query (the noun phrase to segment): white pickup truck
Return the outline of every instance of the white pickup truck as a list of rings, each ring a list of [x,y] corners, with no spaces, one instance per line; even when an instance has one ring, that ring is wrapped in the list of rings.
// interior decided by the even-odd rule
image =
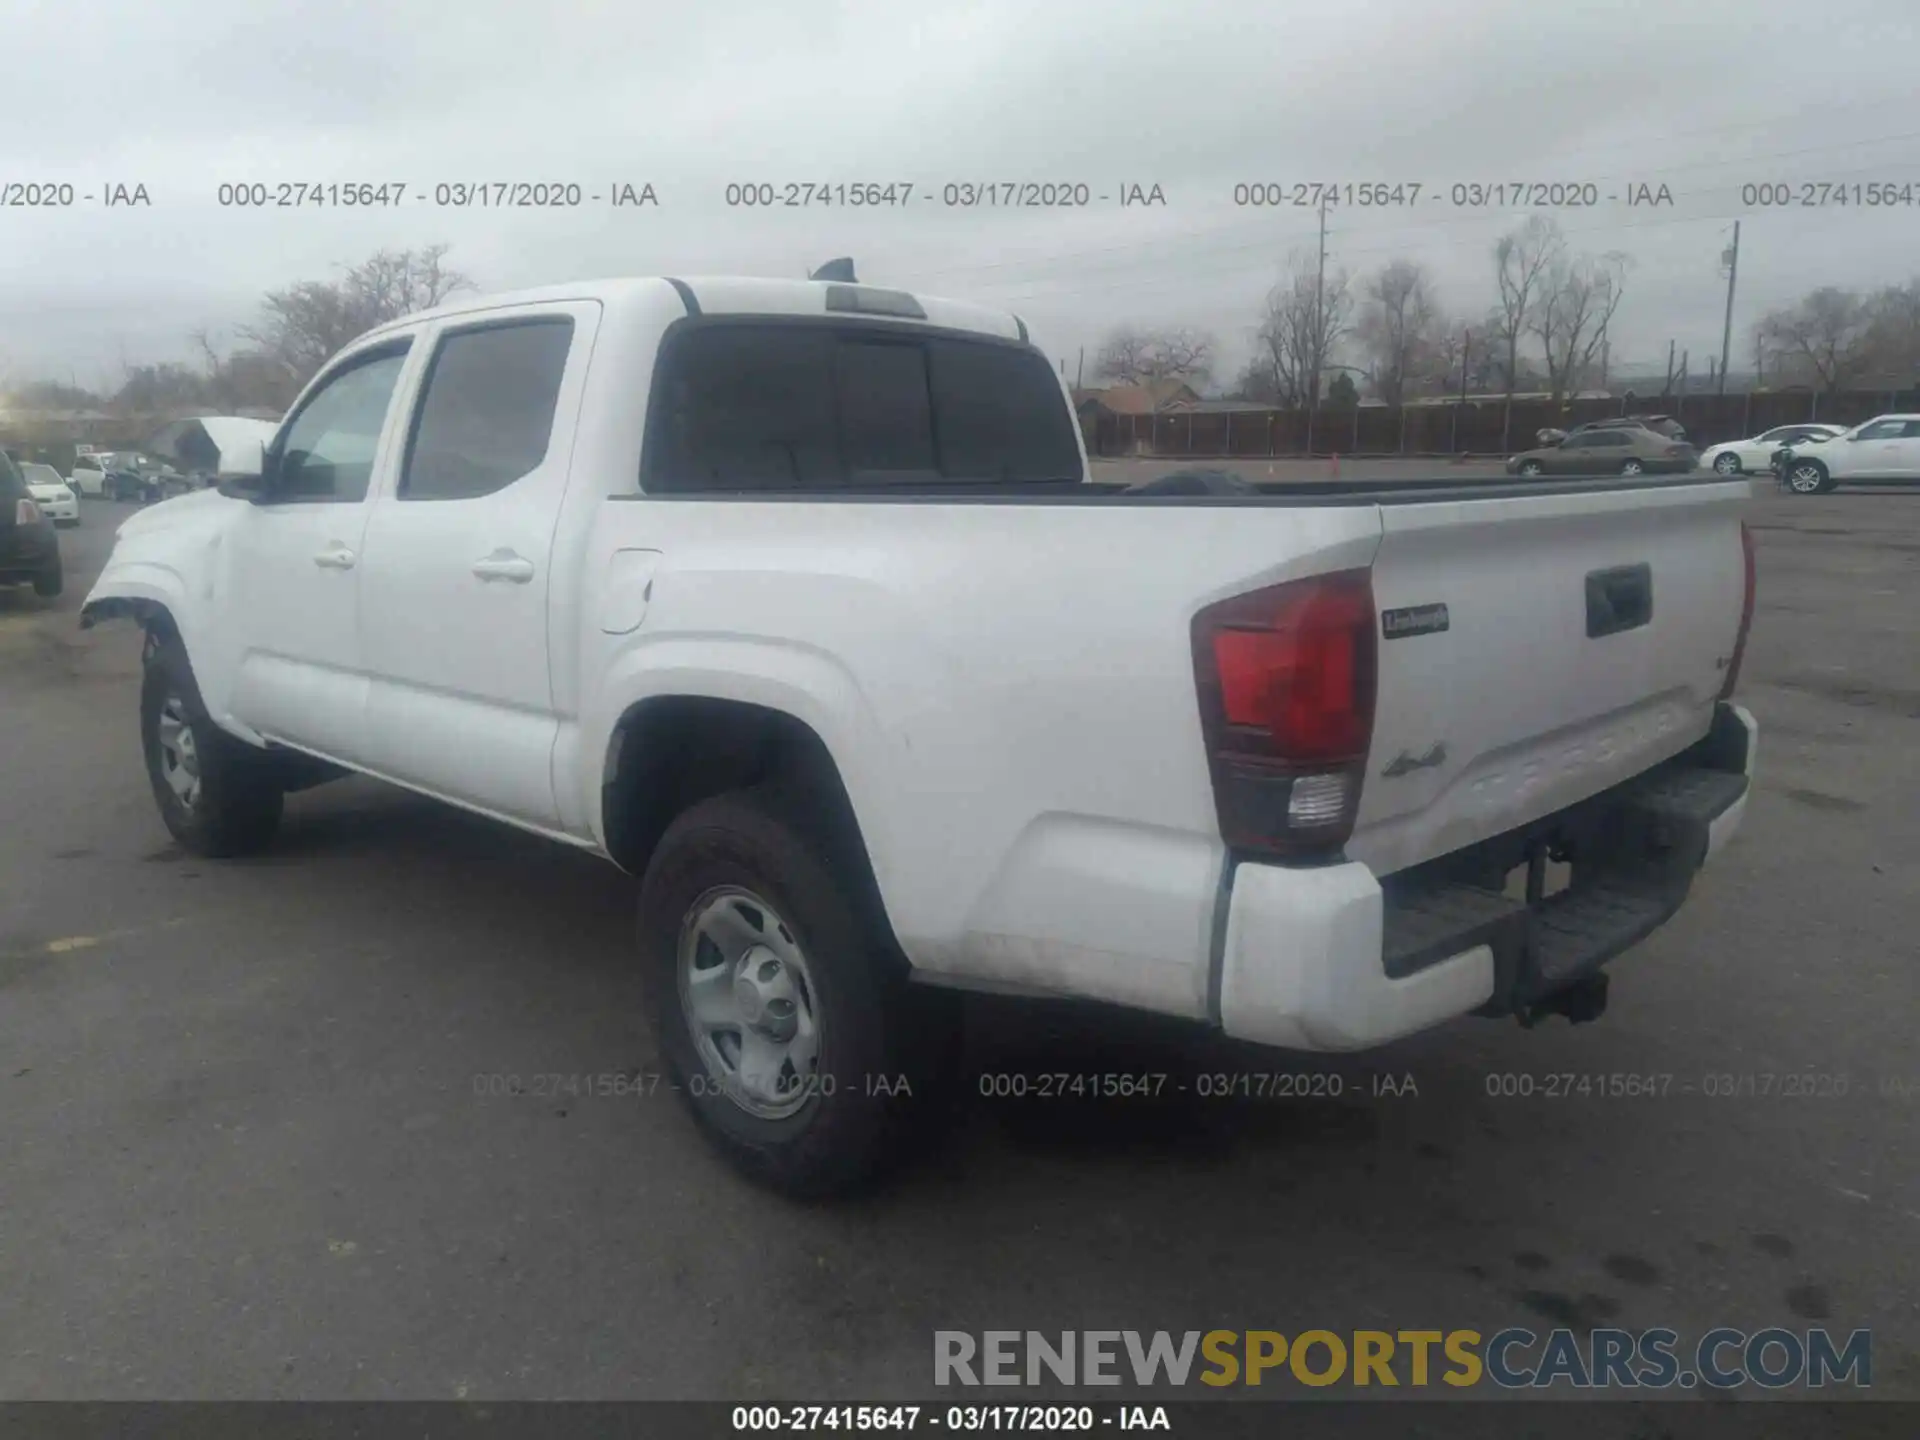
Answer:
[[[747,1172],[796,1193],[833,1191],[875,1175],[952,1049],[954,987],[1073,997],[1183,1016],[1251,1043],[1316,1051],[1367,1048],[1465,1014],[1591,1019],[1605,1004],[1603,964],[1666,921],[1741,817],[1757,748],[1753,719],[1731,700],[1753,609],[1746,482],[1706,477],[1532,483],[1261,486],[1195,473],[1132,489],[1092,481],[1068,395],[1016,316],[865,285],[745,279],[630,279],[466,301],[384,326],[352,343],[305,389],[252,479],[162,503],[126,521],[82,617],[133,616],[147,631],[140,733],[162,819],[186,848],[225,856],[267,843],[288,790],[359,771],[603,856],[639,877],[637,955],[663,1060],[707,1133]]]

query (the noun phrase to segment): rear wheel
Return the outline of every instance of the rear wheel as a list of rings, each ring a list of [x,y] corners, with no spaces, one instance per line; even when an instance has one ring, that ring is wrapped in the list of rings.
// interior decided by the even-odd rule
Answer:
[[[1823,493],[1832,488],[1832,483],[1824,466],[1817,462],[1808,460],[1797,460],[1790,465],[1786,473],[1786,486],[1796,494],[1807,495]]]
[[[284,796],[270,755],[237,739],[214,724],[203,705],[183,644],[172,636],[150,641],[143,678],[140,715],[143,751],[155,799],[168,830],[185,849],[211,858],[253,853],[269,844],[280,819]]]
[[[1543,473],[1543,468],[1539,461],[1528,460],[1523,462],[1518,468],[1518,474],[1524,477],[1537,477]]]
[[[1628,459],[1621,465],[1619,473],[1624,476],[1636,476],[1644,473],[1644,465],[1639,459]]]
[[[727,794],[695,805],[675,820],[659,842],[642,882],[638,933],[646,1008],[667,1068],[704,1134],[735,1166],[755,1180],[795,1196],[822,1196],[860,1188],[905,1154],[908,1126],[953,1058],[954,1026],[949,998],[908,986],[905,966],[843,841],[837,844],[815,818],[816,807],[774,788]]]
[[[63,566],[57,557],[53,564],[34,576],[32,583],[35,594],[43,598],[54,598],[59,596],[63,589]]]

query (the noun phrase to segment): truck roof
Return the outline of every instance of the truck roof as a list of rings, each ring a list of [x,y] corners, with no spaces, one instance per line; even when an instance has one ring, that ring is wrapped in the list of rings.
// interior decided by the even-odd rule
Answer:
[[[783,315],[828,314],[828,292],[849,289],[871,295],[909,295],[925,313],[923,323],[1004,338],[1026,340],[1026,325],[1013,314],[963,302],[873,285],[766,277],[689,275],[678,277],[629,277],[588,280],[517,291],[469,296],[376,327],[369,336],[431,320],[532,303],[593,300],[615,309],[630,305],[653,307],[666,290],[678,291],[683,305],[689,295],[702,314]],[[879,312],[864,308],[857,312],[864,318]]]

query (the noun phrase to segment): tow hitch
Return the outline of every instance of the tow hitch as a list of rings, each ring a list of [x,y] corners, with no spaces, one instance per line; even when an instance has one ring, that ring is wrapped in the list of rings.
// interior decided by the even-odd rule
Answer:
[[[1517,1013],[1523,1028],[1531,1028],[1542,1020],[1555,1015],[1562,1015],[1575,1025],[1600,1019],[1607,1007],[1609,977],[1603,971],[1588,976],[1539,1000]]]

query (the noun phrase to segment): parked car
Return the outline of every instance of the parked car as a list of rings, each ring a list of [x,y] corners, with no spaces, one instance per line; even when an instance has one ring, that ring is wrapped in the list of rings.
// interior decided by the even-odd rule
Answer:
[[[1827,493],[1843,484],[1903,483],[1920,481],[1920,414],[1883,415],[1821,442],[1790,444],[1775,452],[1770,466],[1788,489],[1797,494]]]
[[[20,465],[23,478],[34,500],[42,511],[57,527],[73,527],[81,523],[77,496],[52,466],[29,461]]]
[[[1700,457],[1700,465],[1725,475],[1761,472],[1769,468],[1775,451],[1788,446],[1820,443],[1844,432],[1845,427],[1811,423],[1803,423],[1776,427],[1751,438],[1726,442],[1709,447]]]
[[[83,499],[94,498],[104,498],[106,475],[100,454],[88,452],[76,455],[67,482],[70,488]]]
[[[1690,444],[1673,441],[1650,429],[1616,424],[1576,431],[1555,445],[1541,447],[1515,455],[1506,463],[1507,474],[1530,477],[1548,475],[1637,475],[1645,473],[1685,473],[1697,467],[1697,453]]]
[[[57,533],[53,524],[33,498],[27,482],[16,465],[4,452],[0,452],[0,587],[30,582],[36,594],[48,598],[59,596],[63,587],[63,573]]]
[[[1537,431],[1537,443],[1542,448],[1557,444],[1568,436],[1600,429],[1647,429],[1675,441],[1685,441],[1687,432],[1672,417],[1663,415],[1613,417],[1583,423],[1566,430],[1548,428]]]
[[[1664,488],[1518,494],[1506,483],[1356,487],[1345,493],[1280,482],[1229,496],[1093,483],[1065,385],[1014,315],[850,283],[692,278],[600,282],[464,301],[383,325],[351,343],[308,384],[252,477],[130,517],[83,609],[83,624],[127,615],[148,631],[138,720],[160,819],[195,854],[228,856],[268,844],[287,790],[361,771],[611,860],[639,878],[635,960],[644,1006],[675,1090],[716,1145],[745,1172],[795,1193],[831,1192],[866,1180],[891,1156],[957,1054],[953,987],[1075,997],[1175,1015],[1249,1044],[1337,1052],[1372,1047],[1469,1013],[1592,1020],[1605,1008],[1606,964],[1678,911],[1695,873],[1740,824],[1756,750],[1753,718],[1732,701],[1753,609],[1747,487],[1708,476]],[[1572,860],[1571,888],[1544,885],[1549,857]]]

